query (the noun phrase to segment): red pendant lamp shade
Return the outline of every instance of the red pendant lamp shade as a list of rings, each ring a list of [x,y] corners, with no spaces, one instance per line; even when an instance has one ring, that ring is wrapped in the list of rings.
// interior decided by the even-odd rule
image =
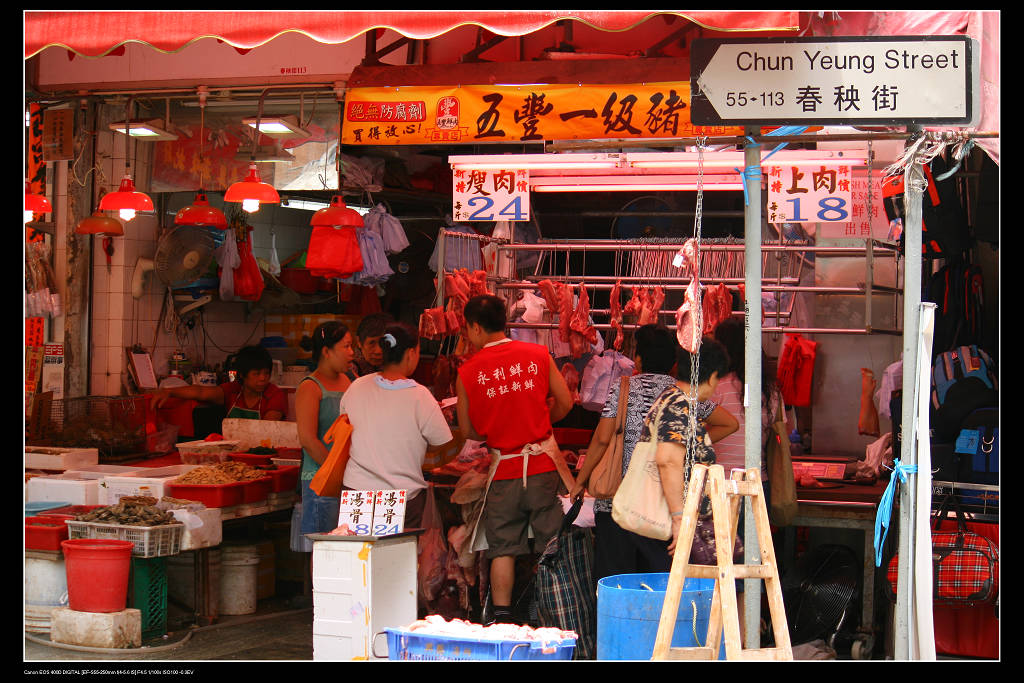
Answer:
[[[78,223],[75,229],[75,234],[96,234],[108,236],[121,236],[125,233],[121,222],[105,215],[98,209],[91,215]]]
[[[177,213],[174,220],[175,225],[189,225],[213,227],[222,230],[226,230],[228,226],[227,219],[222,211],[210,205],[203,190],[200,190],[196,195],[192,205],[181,208]]]
[[[241,202],[245,211],[252,212],[257,211],[260,203],[280,203],[280,198],[278,193],[270,184],[262,182],[255,163],[250,163],[248,176],[243,180],[232,184],[225,193],[224,200],[230,202]]]
[[[30,183],[26,180],[26,189],[24,209],[25,213],[25,223],[29,222],[33,218],[28,214],[43,213],[52,213],[52,207],[48,199],[41,195],[32,193]]]
[[[363,217],[358,212],[346,206],[340,195],[335,195],[332,199],[329,207],[322,208],[315,212],[310,222],[310,226],[355,227],[364,227]]]
[[[106,211],[119,211],[125,220],[130,220],[126,212],[132,212],[131,217],[138,211],[154,211],[154,206],[152,200],[147,194],[136,191],[131,175],[127,174],[123,177],[118,191],[103,195],[98,209]]]

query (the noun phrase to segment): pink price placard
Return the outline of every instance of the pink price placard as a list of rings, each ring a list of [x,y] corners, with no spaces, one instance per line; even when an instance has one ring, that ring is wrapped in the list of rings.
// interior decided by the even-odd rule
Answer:
[[[852,168],[846,165],[788,166],[768,166],[764,166],[768,176],[766,214],[769,223],[844,223],[852,221],[851,191],[852,187]]]

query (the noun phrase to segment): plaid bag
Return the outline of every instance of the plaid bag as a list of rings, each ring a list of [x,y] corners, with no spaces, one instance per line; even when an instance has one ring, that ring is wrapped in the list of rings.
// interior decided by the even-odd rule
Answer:
[[[943,501],[937,514],[932,532],[933,584],[933,596],[936,603],[951,605],[969,605],[993,602],[998,594],[998,547],[993,541],[968,529],[965,516],[954,494],[950,494]],[[895,595],[898,567],[898,555],[894,555],[887,568],[887,585],[892,599]],[[950,504],[956,509],[957,531],[940,531],[941,527]]]
[[[540,557],[535,577],[535,595],[538,613],[538,626],[553,627],[574,631],[578,635],[573,659],[586,660],[594,659],[596,654],[596,594],[593,576],[593,542],[592,529],[578,527],[573,524],[582,506],[582,497],[571,506],[564,519],[560,531],[549,541]]]

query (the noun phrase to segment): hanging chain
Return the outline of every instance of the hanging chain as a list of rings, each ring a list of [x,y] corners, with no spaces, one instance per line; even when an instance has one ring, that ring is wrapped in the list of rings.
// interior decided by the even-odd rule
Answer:
[[[697,421],[696,411],[697,405],[697,392],[699,376],[699,362],[700,343],[699,341],[696,351],[690,354],[690,376],[688,402],[689,406],[688,413],[689,425],[684,463],[684,479],[683,484],[684,502],[694,462]],[[691,277],[699,279],[701,260],[702,216],[704,173],[704,148],[707,141],[706,137],[697,141],[698,163],[698,178],[694,228],[695,261],[693,265]],[[701,295],[698,295],[696,318],[703,324]]]

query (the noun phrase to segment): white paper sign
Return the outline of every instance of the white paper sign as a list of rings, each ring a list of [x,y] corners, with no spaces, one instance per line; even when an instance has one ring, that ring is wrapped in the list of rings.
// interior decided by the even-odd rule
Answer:
[[[377,490],[375,494],[375,501],[373,517],[373,536],[384,536],[402,532],[404,528],[404,517],[406,505],[406,490]]]
[[[453,219],[457,222],[486,221],[504,221],[523,222],[529,220],[529,175],[526,169],[486,169],[482,170],[454,169],[453,174]]]
[[[846,165],[820,165],[814,166],[764,166],[768,175],[766,215],[769,223],[847,223],[853,220],[851,199],[852,179],[851,167]]]
[[[372,529],[375,491],[342,491],[340,500],[338,526],[345,525],[358,535],[367,536],[372,535]]]

